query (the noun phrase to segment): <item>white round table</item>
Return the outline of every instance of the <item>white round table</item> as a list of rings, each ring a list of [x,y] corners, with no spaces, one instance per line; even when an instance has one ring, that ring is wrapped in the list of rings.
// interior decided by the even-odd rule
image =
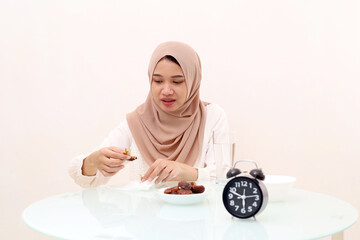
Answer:
[[[102,187],[57,195],[36,202],[27,207],[23,213],[23,220],[31,228],[44,234],[61,239],[76,240],[84,239],[88,240],[153,239],[159,240],[164,239],[202,239],[206,240],[215,239],[263,240],[270,239],[278,240],[301,239],[314,239],[332,235],[334,239],[343,239],[342,232],[356,222],[358,215],[357,210],[348,203],[334,197],[318,193],[296,189],[292,191],[286,201],[280,202],[270,202],[264,211],[254,219],[241,220],[233,218],[225,209],[222,202],[222,187],[212,184],[205,184],[209,192],[207,197],[203,202],[192,205],[174,205],[164,202],[160,199],[156,190],[131,192],[109,187]]]

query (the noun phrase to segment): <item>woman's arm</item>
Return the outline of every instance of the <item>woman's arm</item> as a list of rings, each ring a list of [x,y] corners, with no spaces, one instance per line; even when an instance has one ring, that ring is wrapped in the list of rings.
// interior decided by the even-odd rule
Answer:
[[[107,183],[112,175],[113,175],[123,168],[120,160],[125,158],[122,152],[125,148],[130,148],[131,140],[131,134],[125,119],[121,124],[114,129],[102,143],[100,146],[95,149],[89,154],[75,157],[70,163],[69,170],[69,174],[77,184],[85,188],[98,186]]]
[[[82,169],[82,174],[86,176],[95,176],[98,170],[105,176],[112,176],[116,174],[120,170],[124,167],[124,161],[130,159],[130,156],[124,154],[124,150],[115,146],[105,147],[98,150],[92,153],[84,159]]]

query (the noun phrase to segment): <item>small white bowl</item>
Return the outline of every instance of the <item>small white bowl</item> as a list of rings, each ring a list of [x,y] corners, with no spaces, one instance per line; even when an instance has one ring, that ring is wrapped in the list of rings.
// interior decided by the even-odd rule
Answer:
[[[165,194],[164,191],[167,188],[162,188],[158,190],[158,194],[160,195],[161,199],[167,202],[172,204],[185,205],[193,204],[198,203],[202,201],[206,198],[207,194],[207,190],[205,189],[206,190],[202,193],[192,194],[186,194],[182,195],[176,194]]]
[[[282,201],[286,200],[287,197],[289,193],[293,188],[296,178],[291,176],[273,175],[266,175],[265,178],[264,183],[268,191],[269,199],[270,202]]]

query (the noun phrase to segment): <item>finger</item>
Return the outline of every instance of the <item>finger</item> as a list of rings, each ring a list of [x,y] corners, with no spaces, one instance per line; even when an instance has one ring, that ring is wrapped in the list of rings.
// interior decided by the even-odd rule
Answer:
[[[106,165],[105,165],[103,166],[102,166],[101,170],[103,170],[107,172],[108,173],[112,173],[116,172],[116,168],[112,168]]]
[[[104,170],[100,170],[101,174],[106,177],[112,176],[116,174],[116,172],[114,173],[110,173]]]
[[[159,174],[159,175],[156,181],[154,182],[157,184],[161,182],[166,178],[167,178],[172,170],[170,169],[168,168],[170,167],[165,167]]]
[[[115,152],[123,154],[124,152],[124,150],[118,147],[114,146],[111,146],[107,148]]]
[[[143,182],[149,180],[149,176],[152,174],[153,170],[154,169],[149,168],[148,170],[144,175],[141,180]]]
[[[109,158],[105,156],[102,156],[101,161],[101,163],[110,167],[118,167],[122,165],[123,165],[126,160],[119,159],[113,158]]]
[[[151,174],[151,173],[149,168],[148,170],[141,178],[141,182],[143,182],[147,180],[149,175]]]
[[[111,160],[111,157],[110,159],[105,156],[101,156],[100,158],[100,162],[99,166],[100,168],[105,165],[106,166],[112,167],[110,166],[113,164],[110,164]]]
[[[119,159],[123,160],[128,159],[130,159],[130,156],[120,153],[113,151],[110,149],[106,149],[105,152],[105,156],[109,158]]]
[[[101,170],[101,171],[103,175],[108,177],[113,176],[118,172],[126,166],[123,165],[119,167],[119,169],[118,167],[116,171],[112,172],[107,171],[105,170]]]
[[[150,176],[158,165],[162,162],[158,160],[156,160],[150,167],[144,175],[142,179],[142,181],[144,181],[148,180]]]
[[[119,167],[123,165],[124,165],[125,160],[115,159],[111,158],[106,160],[106,165],[110,167]]]
[[[163,182],[172,181],[177,180],[175,179],[177,176],[177,174],[175,170],[172,170],[168,175],[168,176],[163,179]]]
[[[163,162],[157,166],[152,172],[148,178],[149,181],[152,181],[155,177],[159,176],[160,172],[164,170],[163,169],[167,167],[167,166],[166,162]]]
[[[159,166],[155,169],[154,170],[151,175],[150,175],[148,179],[149,181],[153,181],[156,177],[160,177],[159,176],[163,170],[164,170],[166,166],[163,166],[161,165]]]
[[[109,173],[114,173],[118,172],[121,168],[121,166],[117,167],[110,167],[106,165],[105,164],[102,168],[102,170],[104,170]]]
[[[152,174],[153,170],[153,169],[151,166],[147,171],[142,178],[142,181],[144,181],[148,180],[149,176]]]
[[[120,166],[115,168],[111,168],[116,171],[113,172],[114,174],[118,172],[126,166],[122,165]]]

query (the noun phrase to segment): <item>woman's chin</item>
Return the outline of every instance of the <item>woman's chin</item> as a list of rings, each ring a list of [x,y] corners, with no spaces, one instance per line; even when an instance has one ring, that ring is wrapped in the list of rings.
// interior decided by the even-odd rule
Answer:
[[[178,107],[174,106],[164,106],[164,105],[160,108],[165,112],[166,112],[170,113],[175,111],[179,108]]]

